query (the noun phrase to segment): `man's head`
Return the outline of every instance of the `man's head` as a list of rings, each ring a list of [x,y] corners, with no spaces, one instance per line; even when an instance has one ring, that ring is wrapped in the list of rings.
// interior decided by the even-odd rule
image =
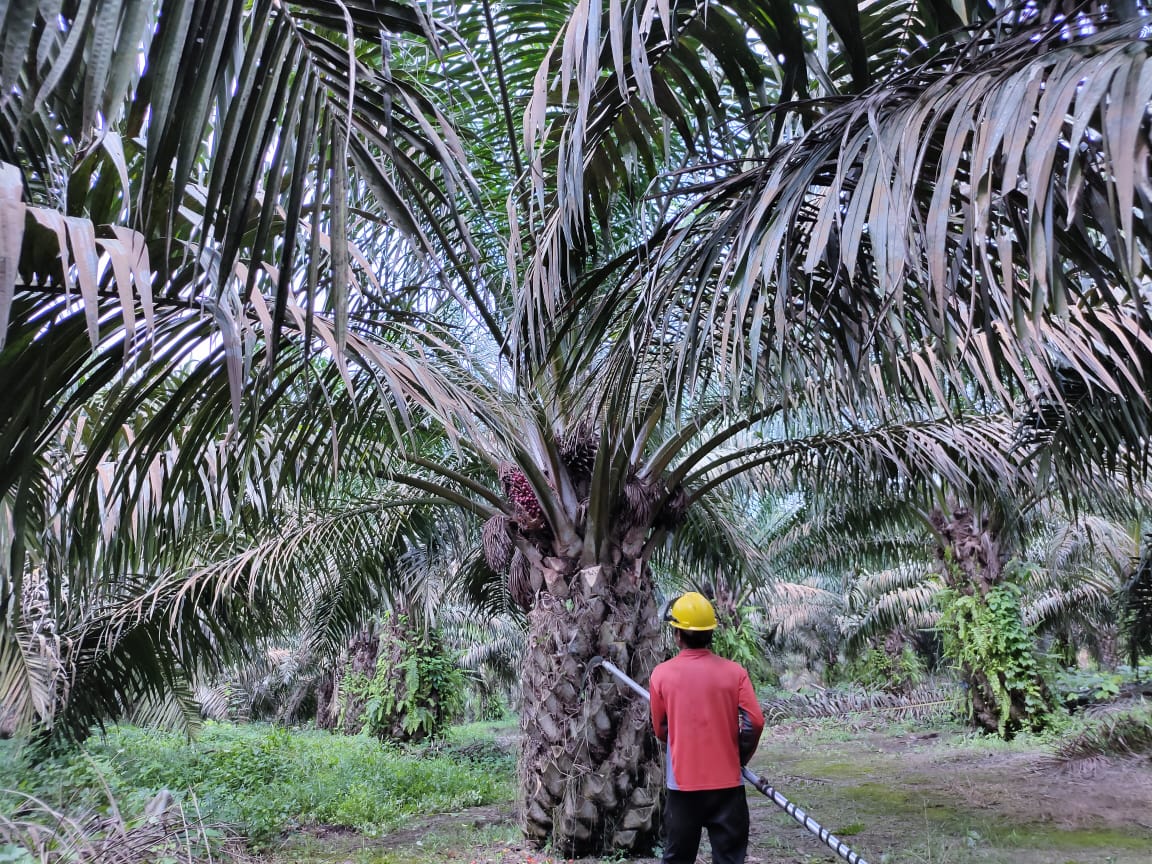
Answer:
[[[697,592],[689,592],[679,596],[669,606],[664,618],[676,631],[678,643],[685,648],[705,648],[711,646],[713,633],[718,623],[713,606],[705,597]]]

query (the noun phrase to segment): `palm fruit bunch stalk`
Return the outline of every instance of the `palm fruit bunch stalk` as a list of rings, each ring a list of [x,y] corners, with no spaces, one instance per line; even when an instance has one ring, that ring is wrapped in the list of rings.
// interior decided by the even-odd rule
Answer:
[[[677,485],[668,495],[660,511],[656,516],[654,527],[666,530],[672,530],[682,523],[687,513],[689,500],[689,496],[682,485]]]
[[[496,514],[485,522],[482,529],[482,548],[485,561],[495,574],[508,574],[507,586],[509,594],[513,602],[526,611],[531,608],[535,593],[531,579],[531,573],[527,560],[520,551],[515,548],[512,532],[515,528],[515,523],[504,514]]]
[[[527,559],[519,550],[515,550],[510,565],[508,577],[508,589],[510,597],[521,609],[528,611],[533,605],[538,585],[533,585],[531,569]]]

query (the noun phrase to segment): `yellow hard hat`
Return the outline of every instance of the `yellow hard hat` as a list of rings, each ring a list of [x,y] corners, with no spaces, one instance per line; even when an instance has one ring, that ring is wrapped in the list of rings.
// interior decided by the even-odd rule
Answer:
[[[698,592],[688,592],[676,598],[669,607],[664,620],[670,623],[672,627],[687,631],[709,631],[717,628],[717,620],[713,606],[708,599]]]

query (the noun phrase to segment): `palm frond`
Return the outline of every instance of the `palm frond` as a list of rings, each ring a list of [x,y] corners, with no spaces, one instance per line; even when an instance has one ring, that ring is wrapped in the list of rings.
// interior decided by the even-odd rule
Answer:
[[[74,812],[65,807],[58,807],[24,794],[13,815],[0,814],[0,839],[8,848],[35,860],[98,860],[112,864],[141,864],[161,858],[182,864],[191,864],[206,857],[227,861],[230,857],[217,848],[216,831],[203,823],[197,814],[187,812],[168,790],[162,790],[138,811],[116,801],[105,782],[104,786],[109,802],[109,816],[96,811]]]
[[[1093,762],[1110,757],[1140,757],[1152,752],[1152,719],[1146,710],[1132,710],[1105,717],[1060,744],[1052,757],[1054,762],[1062,767],[1090,767]]]
[[[846,638],[845,647],[849,655],[857,654],[872,640],[881,639],[891,633],[914,633],[934,628],[940,617],[937,596],[942,586],[938,580],[924,580],[922,573],[919,582],[905,587],[898,587],[879,592],[865,605],[856,600],[856,614],[845,622]]]
[[[727,376],[805,380],[814,374],[910,394],[941,406],[970,384],[1002,406],[1035,389],[1060,400],[1055,369],[1072,367],[1091,391],[1119,400],[1118,420],[1133,460],[1144,451],[1143,378],[1148,348],[1138,323],[1144,314],[1139,286],[1149,270],[1139,213],[1147,208],[1142,123],[1143,107],[1144,42],[1134,41],[1144,22],[1112,23],[1102,19],[1074,35],[1067,26],[1007,25],[953,55],[947,51],[826,113],[810,130],[737,173],[686,191],[679,215],[618,267],[647,298],[626,324],[656,346],[674,334],[677,376],[693,374],[705,357],[722,364]],[[709,310],[708,326],[680,327],[692,310]],[[629,294],[618,290],[608,305]]]
[[[921,721],[953,716],[963,709],[963,694],[953,686],[924,685],[904,694],[897,694],[881,692],[865,693],[846,691],[827,691],[817,695],[798,694],[782,699],[769,700],[762,704],[766,720],[774,725],[794,719],[849,716],[859,714],[880,713],[886,718],[896,719],[910,717]]]
[[[749,530],[747,521],[750,510],[747,493],[734,485],[700,500],[698,505],[687,510],[684,522],[655,549],[652,560],[653,566],[673,584],[681,587],[713,585],[718,582],[739,587],[739,593],[746,593],[773,578]]]

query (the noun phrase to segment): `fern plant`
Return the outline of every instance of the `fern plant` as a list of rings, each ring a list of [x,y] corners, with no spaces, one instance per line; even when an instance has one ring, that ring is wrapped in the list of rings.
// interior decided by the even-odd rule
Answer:
[[[846,663],[838,669],[838,680],[856,682],[868,689],[896,693],[909,692],[924,682],[927,672],[923,661],[910,644],[903,644],[897,652],[891,653],[882,647],[872,647]]]
[[[950,588],[941,592],[942,615],[939,626],[944,654],[961,669],[969,685],[968,702],[970,715],[987,727],[994,718],[996,731],[1006,739],[1024,727],[1037,732],[1049,725],[1053,709],[1049,686],[1035,650],[1035,640],[1021,613],[1021,592],[1016,571],[1006,566],[1004,579],[983,594],[977,591],[968,594]]]

